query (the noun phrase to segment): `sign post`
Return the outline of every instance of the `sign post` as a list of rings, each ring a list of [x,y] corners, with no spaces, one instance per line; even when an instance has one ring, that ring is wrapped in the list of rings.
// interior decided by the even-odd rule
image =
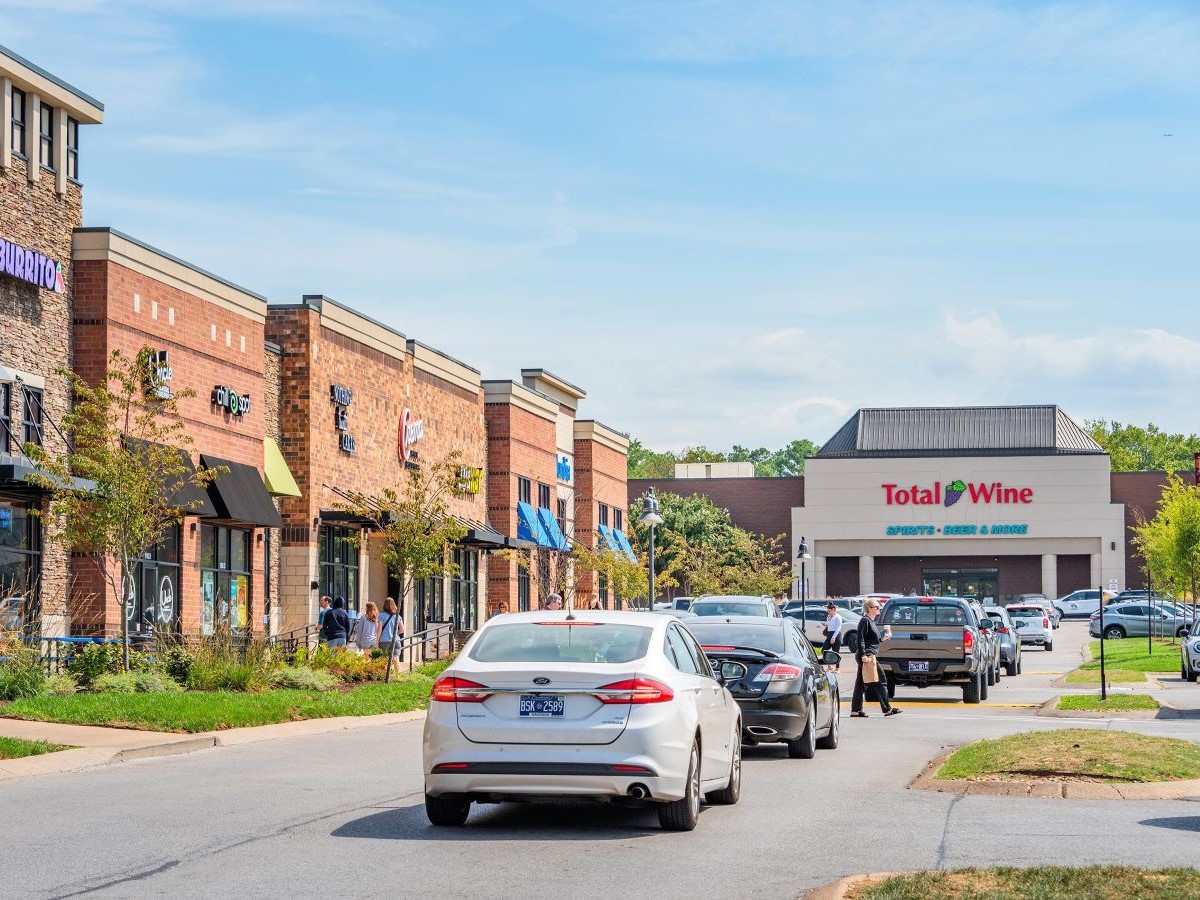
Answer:
[[[1099,593],[1100,599],[1099,613],[1100,649],[1100,674],[1101,696],[1102,703],[1107,700],[1105,673],[1105,648],[1104,625],[1104,594],[1102,586]]]

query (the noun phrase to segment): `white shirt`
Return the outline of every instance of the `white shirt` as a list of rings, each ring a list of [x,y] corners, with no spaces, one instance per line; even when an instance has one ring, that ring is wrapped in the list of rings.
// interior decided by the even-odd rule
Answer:
[[[843,620],[836,612],[826,620],[825,629],[825,633],[831,635],[840,635],[843,625]]]

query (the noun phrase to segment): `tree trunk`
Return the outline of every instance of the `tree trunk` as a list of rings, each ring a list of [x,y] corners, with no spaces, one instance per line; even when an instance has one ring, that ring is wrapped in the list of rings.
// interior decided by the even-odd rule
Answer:
[[[122,670],[127,674],[130,670],[129,620],[127,607],[128,601],[126,594],[126,585],[131,577],[129,573],[130,569],[127,561],[122,562],[123,567],[120,580],[120,589],[118,593],[120,605],[120,612],[122,647]]]

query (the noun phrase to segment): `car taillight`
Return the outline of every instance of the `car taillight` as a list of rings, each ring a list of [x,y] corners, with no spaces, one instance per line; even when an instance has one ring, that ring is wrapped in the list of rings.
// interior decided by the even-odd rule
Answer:
[[[1005,626],[998,626],[997,629],[998,633],[1003,634],[1009,634],[1009,629]]]
[[[702,645],[702,649],[706,651],[731,651],[735,649],[735,647],[731,645]]]
[[[801,676],[802,670],[798,667],[782,663],[773,663],[764,666],[754,678],[753,682],[783,682],[795,680]]]
[[[431,700],[441,702],[479,703],[491,696],[486,686],[469,680],[452,676],[443,676],[433,686],[431,693]]]
[[[1049,619],[1044,617],[1042,622],[1043,628],[1049,628],[1050,624]]]
[[[668,702],[674,699],[674,692],[667,684],[651,678],[638,677],[636,678],[608,684],[596,689],[599,691],[612,693],[597,694],[598,699],[605,704],[617,704],[621,703],[644,704]]]
[[[963,635],[964,652],[972,652],[974,641],[974,635],[968,630],[964,630]]]

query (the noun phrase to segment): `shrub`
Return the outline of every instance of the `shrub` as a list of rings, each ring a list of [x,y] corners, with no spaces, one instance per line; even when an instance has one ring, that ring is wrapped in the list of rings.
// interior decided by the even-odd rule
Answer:
[[[67,696],[74,695],[78,689],[78,685],[73,677],[68,674],[56,674],[48,677],[46,681],[46,692],[53,696]]]
[[[91,687],[97,678],[106,673],[115,674],[121,671],[121,645],[115,644],[94,643],[85,645],[72,653],[66,664],[67,672],[71,674],[79,684],[85,687]]]
[[[273,671],[269,677],[269,682],[272,687],[324,691],[335,687],[338,683],[338,678],[326,671],[319,671],[306,666],[290,666]]]
[[[46,688],[46,676],[37,653],[18,642],[0,642],[0,701],[12,700],[42,695]]]
[[[346,651],[338,650],[331,654],[326,670],[346,682],[356,683],[375,680],[380,680],[384,677],[386,666],[386,657],[373,658]]]
[[[195,663],[193,655],[181,646],[176,645],[168,648],[160,657],[160,661],[167,675],[179,684],[184,685],[189,684]]]
[[[192,661],[187,680],[188,687],[197,690],[217,690],[238,691],[257,690],[266,686],[269,673],[275,667],[264,644],[257,642],[242,643],[226,637],[217,637],[198,644],[191,652]]]
[[[104,674],[96,678],[93,684],[94,691],[130,694],[137,693],[167,693],[178,692],[183,689],[174,681],[162,673],[155,671],[110,674]]]

